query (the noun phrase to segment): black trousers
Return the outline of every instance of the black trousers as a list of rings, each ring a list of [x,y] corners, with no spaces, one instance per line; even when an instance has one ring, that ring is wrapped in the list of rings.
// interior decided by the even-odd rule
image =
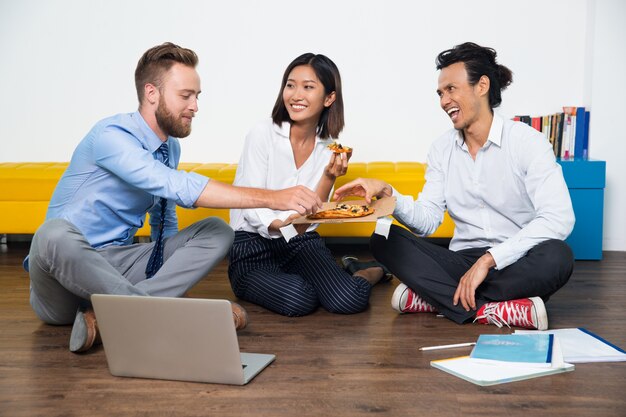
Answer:
[[[466,311],[460,304],[453,306],[453,296],[463,275],[489,248],[474,248],[455,252],[416,236],[404,228],[393,225],[387,239],[379,235],[373,234],[370,241],[372,253],[377,260],[382,263],[401,281],[447,317],[458,323],[463,323],[473,318],[477,311]],[[573,269],[574,261],[572,251],[564,241],[552,239],[543,242],[530,249],[527,254],[516,262],[501,270],[490,269],[487,277],[477,289],[475,294],[477,310],[484,304],[494,301],[502,301],[539,296],[545,301],[568,281]]]

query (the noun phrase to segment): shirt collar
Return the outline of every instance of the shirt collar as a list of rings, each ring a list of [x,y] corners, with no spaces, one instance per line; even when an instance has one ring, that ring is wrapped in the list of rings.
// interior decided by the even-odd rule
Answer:
[[[502,139],[502,135],[504,122],[502,117],[495,112],[494,112],[491,126],[488,135],[487,142],[490,142],[497,146],[501,146]],[[464,144],[464,139],[461,131],[456,131],[455,141],[459,147],[463,148]]]
[[[153,153],[164,143],[148,125],[144,119],[141,115],[139,111],[134,112],[130,115],[136,122],[140,129],[143,134],[143,141],[145,146],[147,150]],[[167,140],[165,143],[169,142],[170,136]]]
[[[290,123],[285,121],[280,126],[275,123],[272,123],[275,132],[281,136],[285,138],[289,139],[290,135],[290,131],[291,125]],[[333,139],[332,138],[326,139],[321,139],[320,137],[316,135],[316,144],[319,143],[325,144],[325,145],[333,141]]]
[[[502,117],[495,112],[494,111],[492,123],[487,140],[500,147],[502,140],[503,126],[504,122]]]

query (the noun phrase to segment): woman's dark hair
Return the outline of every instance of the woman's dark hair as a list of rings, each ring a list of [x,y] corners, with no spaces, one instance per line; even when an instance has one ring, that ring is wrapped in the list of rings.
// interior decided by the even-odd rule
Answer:
[[[330,137],[337,138],[344,127],[344,116],[342,90],[340,74],[338,69],[334,62],[327,57],[320,54],[306,53],[292,61],[286,69],[284,73],[280,90],[276,102],[272,111],[272,116],[273,122],[279,125],[284,121],[292,122],[284,103],[283,98],[283,91],[286,85],[289,75],[294,68],[298,66],[305,65],[312,67],[316,75],[324,87],[325,95],[335,92],[335,100],[331,106],[323,109],[317,128],[317,133],[320,138],[325,139]]]
[[[498,107],[501,103],[501,92],[507,88],[513,81],[511,70],[504,66],[497,63],[496,60],[497,52],[492,48],[486,47],[482,47],[474,43],[466,42],[448,50],[442,52],[437,56],[436,63],[437,71],[458,62],[463,62],[467,71],[469,84],[473,86],[479,81],[480,77],[484,75],[490,79],[489,102],[491,108]]]

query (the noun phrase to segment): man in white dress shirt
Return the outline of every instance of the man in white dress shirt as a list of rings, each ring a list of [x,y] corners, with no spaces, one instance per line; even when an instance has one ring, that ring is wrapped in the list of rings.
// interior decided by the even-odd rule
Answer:
[[[551,146],[541,133],[522,123],[505,120],[492,110],[501,104],[501,93],[512,81],[512,71],[496,62],[496,50],[465,42],[438,55],[436,63],[440,72],[437,91],[442,108],[450,118],[454,127],[434,142],[429,152],[425,186],[417,200],[400,194],[390,185],[380,180],[360,178],[337,189],[335,198],[358,194],[369,201],[372,197],[397,196],[397,204],[393,216],[415,234],[393,225],[387,238],[373,234],[371,241],[372,253],[402,282],[393,293],[392,307],[402,313],[438,312],[458,323],[475,322],[546,330],[548,321],[544,302],[567,282],[573,270],[573,251],[562,241],[571,233],[575,220],[569,192]],[[426,236],[434,232],[442,221],[446,209],[457,226],[448,250],[415,235]]]

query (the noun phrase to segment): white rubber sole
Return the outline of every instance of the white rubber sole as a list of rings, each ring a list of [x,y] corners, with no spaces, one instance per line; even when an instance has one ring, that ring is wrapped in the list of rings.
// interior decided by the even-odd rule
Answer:
[[[405,284],[401,283],[400,283],[394,291],[394,292],[391,299],[391,307],[395,310],[400,313],[404,313],[401,308],[402,303],[402,299],[408,288]]]
[[[535,308],[536,320],[537,326],[537,330],[548,330],[548,321],[547,312],[543,300],[539,297],[530,297],[529,299],[533,304]]]

